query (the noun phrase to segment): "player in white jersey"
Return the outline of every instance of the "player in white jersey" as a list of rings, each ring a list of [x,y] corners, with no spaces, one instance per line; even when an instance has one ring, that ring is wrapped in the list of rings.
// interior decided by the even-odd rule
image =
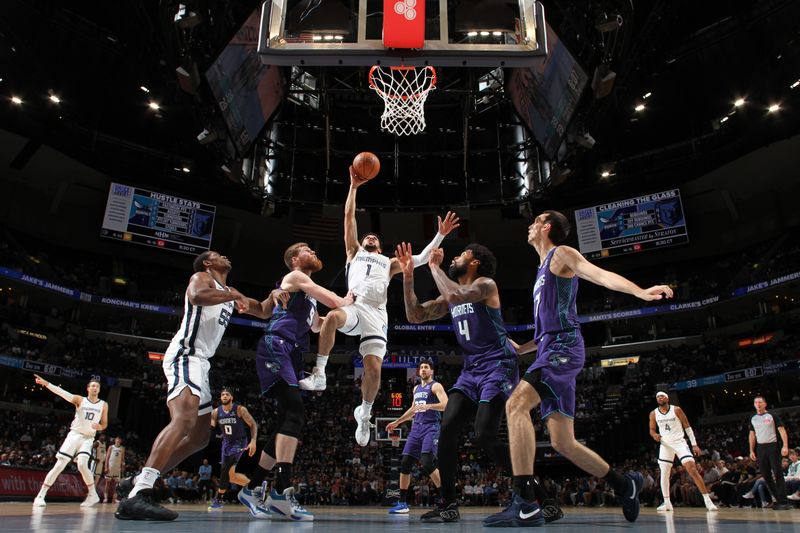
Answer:
[[[104,430],[107,426],[108,407],[105,401],[99,399],[100,385],[99,381],[92,379],[87,386],[87,397],[72,394],[34,374],[36,384],[41,385],[75,406],[76,412],[68,434],[56,455],[56,464],[48,473],[40,490],[33,503],[33,507],[46,507],[45,496],[59,475],[71,461],[75,461],[82,478],[88,489],[88,495],[80,507],[91,507],[100,501],[96,489],[92,472],[88,465],[90,459],[96,432]]]
[[[664,501],[657,511],[674,511],[670,500],[669,483],[671,469],[676,455],[701,492],[706,508],[710,511],[716,511],[717,507],[712,502],[702,478],[697,470],[695,460],[685,440],[684,433],[689,437],[695,455],[700,455],[701,451],[697,443],[696,438],[685,414],[679,406],[670,406],[668,393],[659,390],[656,395],[658,407],[650,413],[649,430],[652,437],[655,441],[660,443],[658,465],[660,470],[661,488]]]
[[[303,390],[324,390],[326,386],[325,367],[334,343],[336,330],[351,336],[360,336],[359,352],[363,359],[364,372],[361,385],[362,403],[353,412],[358,425],[354,437],[360,446],[367,446],[370,435],[370,422],[372,406],[380,386],[381,366],[386,351],[388,322],[386,307],[388,286],[391,277],[402,271],[397,258],[382,255],[381,241],[376,233],[368,233],[358,242],[355,214],[356,206],[356,189],[368,181],[358,176],[351,165],[349,169],[351,183],[344,210],[344,237],[347,259],[346,268],[348,288],[356,297],[355,304],[333,310],[327,314],[320,333],[317,361],[311,375],[298,383]],[[427,263],[431,250],[439,246],[446,235],[459,226],[458,217],[449,211],[444,220],[438,217],[438,232],[431,243],[418,255],[412,257],[415,268]]]
[[[113,445],[109,446],[107,451],[105,464],[106,480],[104,491],[108,503],[112,502],[114,492],[114,488],[124,473],[125,469],[125,448],[122,444],[122,437],[116,437]]]
[[[210,437],[211,397],[208,375],[212,358],[232,316],[235,304],[240,313],[249,312],[251,307],[260,309],[269,300],[274,303],[276,291],[272,292],[265,302],[259,302],[243,295],[233,288],[226,285],[227,277],[231,269],[231,262],[224,256],[211,250],[197,256],[193,264],[195,273],[190,279],[185,296],[185,311],[181,325],[165,353],[163,367],[168,387],[167,403],[171,420],[156,438],[142,472],[137,476],[132,491],[126,479],[119,484],[118,492],[123,498],[114,516],[123,520],[174,520],[178,514],[153,502],[151,497],[153,485],[162,472],[172,469],[187,457],[206,447]],[[128,499],[124,497],[129,489]]]

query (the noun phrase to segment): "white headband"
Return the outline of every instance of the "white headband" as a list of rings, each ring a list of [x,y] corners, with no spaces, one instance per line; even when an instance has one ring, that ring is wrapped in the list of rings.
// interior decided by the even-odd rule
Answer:
[[[668,400],[669,396],[666,392],[662,391],[658,391],[656,394],[656,398],[660,397],[658,396],[663,396],[667,398]]]

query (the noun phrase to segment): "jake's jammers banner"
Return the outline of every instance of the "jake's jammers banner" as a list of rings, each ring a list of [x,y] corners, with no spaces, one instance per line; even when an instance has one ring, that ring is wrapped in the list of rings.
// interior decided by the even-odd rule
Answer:
[[[607,203],[581,209],[575,211],[576,227],[580,252],[588,259],[596,259],[625,254],[635,253],[656,248],[685,244],[689,241],[679,188],[665,191]]]

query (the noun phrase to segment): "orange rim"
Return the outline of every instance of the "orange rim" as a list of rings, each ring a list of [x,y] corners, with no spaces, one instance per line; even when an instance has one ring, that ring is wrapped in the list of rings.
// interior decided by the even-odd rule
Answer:
[[[380,66],[376,65],[371,67],[368,76],[368,82],[371,88],[373,88],[383,99],[400,99],[402,100],[417,99],[426,94],[436,86],[437,80],[436,71],[433,66],[426,66],[422,68],[430,71],[432,76],[430,86],[423,91],[409,95],[399,95],[387,93],[378,88],[373,80],[373,75],[376,70],[381,68]],[[400,65],[402,66],[390,66],[389,69],[395,71],[395,70],[404,71],[416,70],[417,67]]]

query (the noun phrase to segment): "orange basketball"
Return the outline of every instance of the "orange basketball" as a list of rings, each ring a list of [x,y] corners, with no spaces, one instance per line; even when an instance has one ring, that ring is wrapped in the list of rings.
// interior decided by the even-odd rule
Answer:
[[[377,176],[380,170],[380,162],[377,156],[370,152],[361,152],[353,159],[353,167],[358,176],[364,179],[369,180]]]

